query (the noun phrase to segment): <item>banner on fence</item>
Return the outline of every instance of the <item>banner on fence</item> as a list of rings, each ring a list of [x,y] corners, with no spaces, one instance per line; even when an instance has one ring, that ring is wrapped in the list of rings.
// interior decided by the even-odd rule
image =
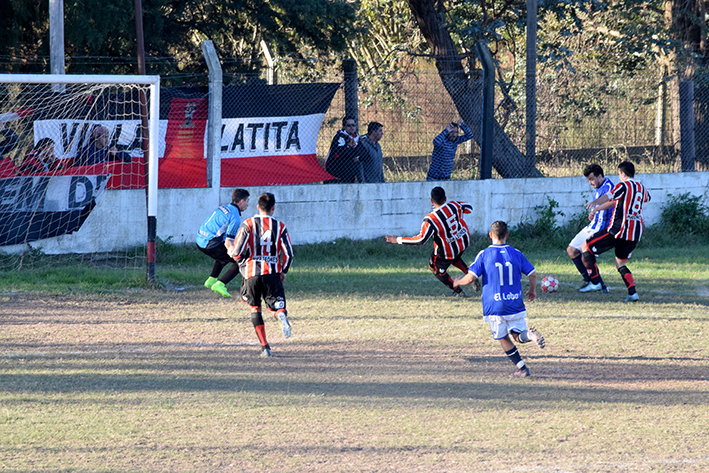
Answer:
[[[316,154],[317,139],[324,116],[340,84],[334,83],[312,83],[308,84],[265,85],[261,84],[224,87],[223,94],[221,149],[221,185],[225,187],[295,184],[323,181],[333,178],[319,164]],[[207,186],[206,137],[208,103],[207,92],[204,88],[166,88],[161,90],[159,153],[159,188],[202,188]],[[108,189],[143,188],[145,175],[140,120],[133,114],[129,118],[97,117],[87,120],[82,117],[52,116],[35,120],[33,130],[35,143],[44,138],[51,138],[55,144],[55,154],[61,159],[75,159],[81,149],[89,144],[94,129],[99,125],[109,129],[110,145],[132,157],[132,161],[114,170],[114,177],[108,185]]]

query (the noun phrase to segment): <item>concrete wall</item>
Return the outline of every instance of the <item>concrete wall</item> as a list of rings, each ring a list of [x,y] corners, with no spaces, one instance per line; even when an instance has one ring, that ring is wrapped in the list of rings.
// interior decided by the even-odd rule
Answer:
[[[366,239],[380,237],[386,234],[413,235],[419,231],[422,218],[430,209],[430,190],[438,183],[421,182],[379,184],[305,185],[250,188],[251,204],[243,216],[248,217],[256,213],[256,199],[261,192],[268,191],[275,194],[277,202],[275,217],[287,224],[294,244],[331,241],[337,238]],[[559,210],[565,214],[559,223],[582,211],[583,205],[594,193],[584,177],[562,178],[513,179],[478,181],[450,181],[441,183],[450,199],[467,201],[474,206],[474,213],[466,218],[472,232],[486,233],[492,221],[502,219],[513,225],[536,218],[535,206],[547,206],[549,197],[560,204]],[[145,191],[125,190],[121,191],[106,191],[82,228],[77,233],[32,243],[48,254],[116,251],[146,243]],[[219,203],[229,202],[232,188],[218,190],[208,189],[160,189],[158,200],[158,238],[179,243],[193,243],[197,229]],[[705,203],[709,202],[709,172],[638,175],[637,179],[648,187],[653,200],[644,209],[646,225],[651,225],[659,221],[662,207],[668,196],[686,193],[703,196]],[[14,252],[24,249],[21,245],[3,247],[3,251]],[[610,175],[613,181],[618,182],[617,175]]]

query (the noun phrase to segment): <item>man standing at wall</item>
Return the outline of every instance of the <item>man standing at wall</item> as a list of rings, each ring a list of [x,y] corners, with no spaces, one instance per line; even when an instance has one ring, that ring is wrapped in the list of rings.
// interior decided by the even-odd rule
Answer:
[[[231,297],[225,286],[239,273],[239,265],[233,264],[224,275],[220,277],[221,272],[225,266],[231,263],[235,263],[228,251],[233,248],[235,237],[241,223],[241,213],[249,206],[249,192],[244,189],[236,188],[232,193],[232,203],[218,207],[201,226],[196,237],[196,242],[199,249],[208,256],[215,260],[210,277],[205,281],[204,286],[225,297]]]
[[[395,244],[422,245],[432,237],[435,241],[429,262],[429,269],[433,272],[437,279],[453,291],[449,296],[467,297],[465,293],[460,287],[454,287],[452,279],[446,270],[452,265],[460,269],[465,275],[469,271],[466,264],[462,259],[462,255],[470,242],[470,233],[462,215],[472,213],[472,205],[465,202],[451,201],[447,203],[444,188],[436,187],[431,190],[431,200],[433,211],[426,215],[419,234],[411,237],[398,237],[386,234],[386,241]],[[479,284],[474,284],[474,289],[477,293],[480,288]]]
[[[606,292],[610,292],[601,278],[601,289],[593,285],[582,260],[581,248],[584,242],[591,236],[599,231],[607,228],[611,217],[611,211],[608,209],[595,212],[593,218],[589,212],[589,217],[590,223],[583,228],[572,240],[567,247],[567,253],[583,278],[584,282],[579,289],[580,292],[589,292],[599,290]],[[604,176],[603,170],[600,165],[594,163],[587,166],[583,169],[583,174],[587,179],[590,185],[595,189],[594,200],[612,190],[613,184],[610,179]]]
[[[262,315],[262,299],[277,320],[281,321],[284,337],[289,338],[291,334],[291,326],[288,319],[283,282],[292,262],[293,254],[291,242],[285,225],[273,218],[275,207],[275,196],[270,193],[262,193],[258,200],[258,214],[244,221],[240,228],[230,255],[239,262],[243,279],[241,290],[241,299],[251,307],[251,320],[261,345],[261,356],[268,357],[272,356],[271,349],[266,337],[265,325]]]
[[[361,138],[360,143],[365,152],[362,156],[362,162],[364,177],[364,182],[369,183],[385,183],[383,171],[383,154],[381,146],[379,142],[382,138],[384,133],[382,124],[377,122],[370,122],[368,126],[368,130],[367,134]]]
[[[347,183],[364,182],[362,163],[359,156],[363,153],[357,129],[357,123],[354,117],[345,117],[342,121],[343,128],[336,133],[331,143],[325,165],[326,171],[337,179],[328,182],[336,182]]]
[[[464,122],[460,120],[457,122],[451,122],[433,141],[434,148],[432,154],[431,163],[426,180],[431,181],[449,180],[453,169],[454,160],[458,145],[471,139],[475,136]],[[459,137],[459,129],[463,130],[464,134]]]
[[[595,290],[601,290],[601,280],[596,261],[596,256],[613,248],[615,249],[615,256],[616,266],[628,290],[628,295],[623,302],[634,302],[639,300],[632,274],[626,267],[626,263],[641,237],[643,229],[643,204],[650,201],[651,197],[645,186],[634,180],[635,170],[633,163],[625,161],[618,164],[618,173],[620,181],[612,190],[586,205],[591,211],[591,218],[598,212],[607,208],[613,207],[611,221],[607,230],[601,230],[589,238],[582,246],[582,257]]]

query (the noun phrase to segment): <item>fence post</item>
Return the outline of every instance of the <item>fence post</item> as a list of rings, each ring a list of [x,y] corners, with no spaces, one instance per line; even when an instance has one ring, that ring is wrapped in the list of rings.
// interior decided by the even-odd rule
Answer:
[[[264,54],[267,64],[267,85],[276,85],[278,82],[277,76],[277,72],[275,68],[275,60],[271,51],[267,44],[264,40],[261,40],[260,45]]]
[[[684,81],[679,84],[681,147],[681,172],[695,171],[695,145],[694,132],[693,91],[693,81]]]
[[[222,93],[223,79],[222,70],[218,56],[211,40],[206,40],[202,42],[201,46],[209,71],[209,101],[207,135],[207,150],[206,154],[207,164],[207,186],[216,189],[217,201],[219,200],[219,192],[221,185],[221,144],[222,122]]]
[[[537,42],[537,0],[527,0],[527,34],[526,57],[526,148],[525,152],[528,159],[533,161],[536,166],[536,115],[537,111],[536,94],[536,76],[537,54],[536,50]]]
[[[659,85],[655,127],[655,145],[659,148],[659,152],[662,153],[664,146],[664,136],[665,114],[665,106],[667,90],[666,82],[664,76],[663,77]]]
[[[358,84],[357,73],[357,67],[355,59],[347,59],[343,61],[344,83],[345,105],[345,116],[353,117],[359,126],[358,113],[358,107],[357,88]]]
[[[483,67],[483,96],[481,141],[480,174],[480,179],[492,179],[493,144],[494,108],[494,91],[495,71],[494,66],[490,52],[484,40],[479,40],[475,47],[479,58]]]

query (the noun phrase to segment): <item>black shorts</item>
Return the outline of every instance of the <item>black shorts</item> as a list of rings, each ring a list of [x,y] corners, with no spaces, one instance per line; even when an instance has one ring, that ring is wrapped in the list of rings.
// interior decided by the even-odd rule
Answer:
[[[442,275],[446,273],[449,266],[454,264],[459,261],[462,261],[462,255],[458,255],[455,259],[446,259],[433,253],[432,253],[430,257],[429,263],[429,267],[432,272],[439,275]]]
[[[601,230],[590,237],[586,242],[589,252],[596,256],[609,250],[615,247],[615,256],[621,260],[625,260],[629,259],[633,250],[634,250],[638,242],[618,239],[609,234],[606,230]]]
[[[267,274],[269,275],[256,276],[242,280],[241,293],[242,300],[253,307],[259,307],[263,299],[268,309],[272,311],[285,310],[286,306],[285,294],[282,282],[280,278],[280,274]]]
[[[223,240],[215,238],[209,241],[206,248],[202,248],[197,245],[200,250],[205,254],[213,259],[222,263],[223,264],[233,263],[235,261],[228,254],[227,249],[223,241]]]

